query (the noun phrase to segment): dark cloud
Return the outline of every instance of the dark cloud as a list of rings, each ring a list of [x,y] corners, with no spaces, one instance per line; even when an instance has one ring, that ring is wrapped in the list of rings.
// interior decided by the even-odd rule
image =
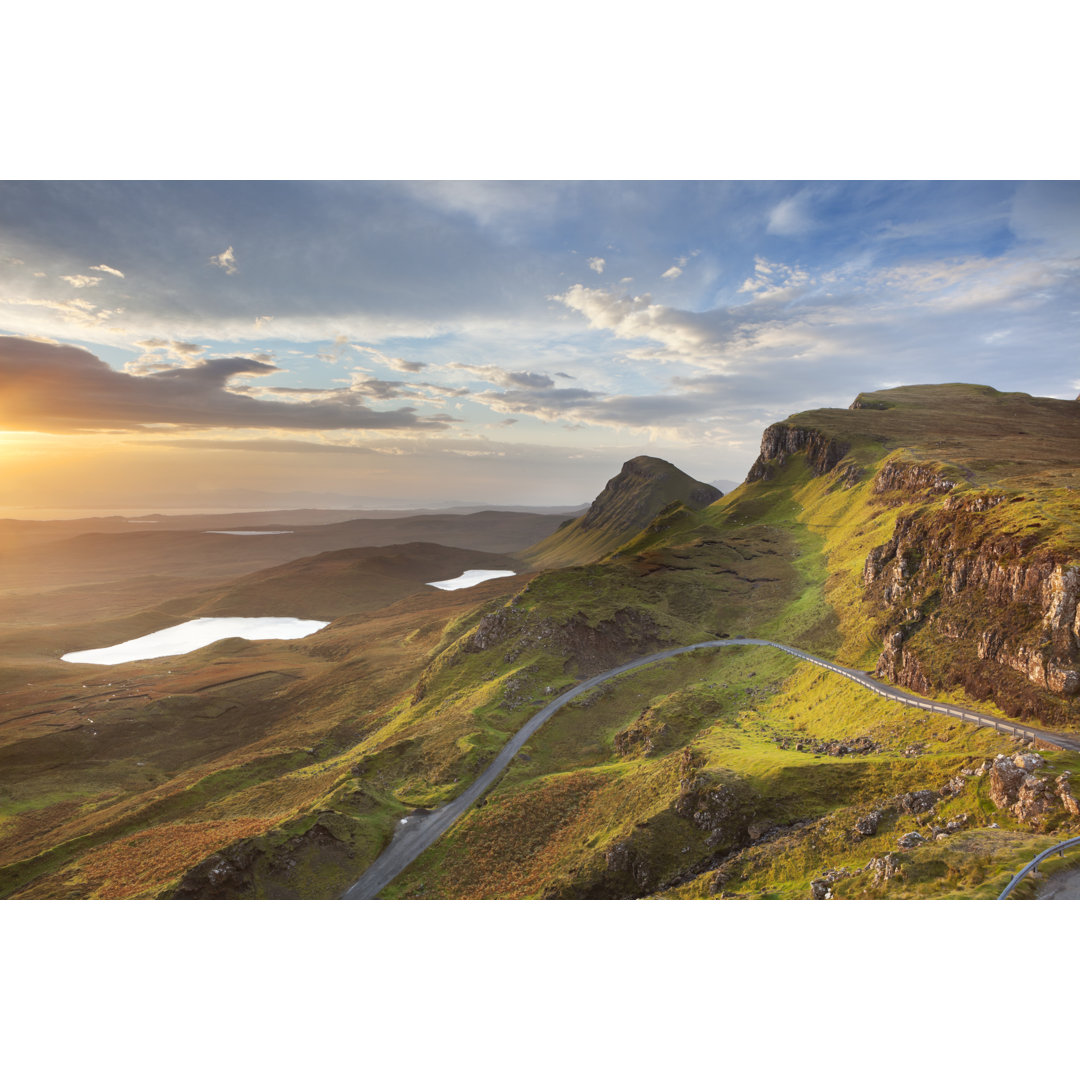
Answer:
[[[531,390],[486,391],[475,395],[473,399],[498,412],[520,413],[551,421],[560,420],[610,426],[647,427],[676,424],[716,412],[716,400],[700,394],[609,395],[578,388],[542,389]]]
[[[446,365],[447,369],[464,371],[492,384],[510,389],[546,390],[554,386],[554,380],[546,374],[528,371],[514,371],[506,370],[495,365],[475,365],[454,362]]]
[[[411,407],[378,413],[353,400],[282,401],[266,400],[229,388],[228,383],[233,377],[268,375],[278,370],[271,362],[243,357],[216,358],[139,376],[116,371],[87,350],[30,339],[0,337],[0,423],[9,429],[61,432],[103,430],[136,430],[152,425],[195,427],[283,428],[300,430],[341,429],[444,429],[453,421],[446,416],[419,417]]]

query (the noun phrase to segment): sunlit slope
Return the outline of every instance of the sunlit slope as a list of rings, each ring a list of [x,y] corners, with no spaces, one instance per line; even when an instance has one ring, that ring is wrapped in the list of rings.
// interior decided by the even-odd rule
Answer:
[[[716,488],[697,481],[662,459],[640,456],[627,462],[582,516],[563,523],[555,533],[521,553],[523,559],[537,569],[593,562],[612,552],[647,526],[663,511],[677,503],[691,509],[700,509],[722,496]]]
[[[177,664],[193,693],[172,693],[168,717],[186,747],[169,774],[117,795],[120,778],[104,762],[134,762],[154,733],[138,710],[115,718],[107,753],[66,774],[23,747],[17,771],[0,763],[18,809],[0,823],[0,841],[18,835],[20,857],[0,872],[6,895],[334,896],[361,875],[407,811],[443,803],[459,793],[535,710],[580,678],[658,649],[726,634],[782,640],[944,698],[1073,730],[1075,696],[1049,684],[1068,668],[1075,616],[1067,570],[1080,561],[1075,535],[1075,404],[957,386],[902,388],[860,396],[861,408],[803,413],[769,429],[749,483],[698,509],[663,503],[654,517],[564,568],[487,583],[466,595],[411,595],[380,611],[343,616],[310,641],[277,647],[272,666],[283,682],[246,694],[270,673],[251,647],[225,644],[211,659],[225,688],[197,691],[197,656]],[[838,896],[991,896],[1047,835],[1078,828],[1061,800],[1025,822],[991,800],[986,762],[1015,744],[992,732],[900,708],[781,653],[737,649],[665,662],[584,697],[540,729],[495,788],[387,891],[391,896],[594,897],[739,895],[806,897],[827,872]],[[1075,754],[1044,752],[1055,773],[1080,766]],[[235,721],[222,725],[205,714],[213,702]],[[926,841],[909,851],[899,840],[917,829]],[[874,831],[864,835],[855,825],[876,814]],[[146,684],[171,685],[147,668]]]

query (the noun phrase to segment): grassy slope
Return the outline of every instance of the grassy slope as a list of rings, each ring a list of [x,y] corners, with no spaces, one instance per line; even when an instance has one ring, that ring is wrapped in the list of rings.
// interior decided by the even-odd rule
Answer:
[[[206,753],[194,718],[180,705],[176,722],[194,762],[166,762],[144,792],[102,766],[50,785],[28,767],[0,824],[0,848],[19,832],[21,861],[0,872],[0,891],[18,895],[157,895],[201,857],[250,836],[247,896],[333,896],[375,857],[404,809],[441,803],[462,789],[539,704],[586,673],[662,647],[723,633],[774,637],[857,666],[871,666],[879,650],[857,584],[867,549],[884,541],[911,499],[871,495],[871,474],[891,454],[937,462],[967,484],[1029,482],[1063,538],[1072,526],[1060,480],[1072,436],[1058,416],[1033,464],[1028,440],[1011,438],[1012,467],[994,462],[990,440],[1002,438],[1002,417],[957,423],[965,399],[997,407],[997,393],[963,387],[951,397],[913,388],[887,392],[892,408],[826,412],[813,421],[851,446],[849,459],[865,470],[855,488],[812,474],[799,454],[770,480],[742,487],[702,512],[675,511],[601,564],[572,567],[449,595],[434,609],[411,598],[365,620],[338,620],[317,656],[300,643],[281,646],[274,666],[300,678],[269,693],[225,698],[248,731],[239,746]],[[853,819],[902,791],[939,786],[960,769],[1012,746],[994,734],[901,709],[777,652],[746,649],[682,658],[632,674],[563,711],[539,732],[490,795],[386,892],[394,896],[711,895],[807,896],[809,881],[831,867],[861,867],[917,824],[890,810],[875,838],[854,839]],[[1031,852],[1048,843],[993,809],[980,785],[972,783],[942,810],[969,813],[971,829],[903,856],[905,875],[878,886],[860,872],[836,884],[838,895],[989,895]],[[673,809],[684,786],[729,794],[732,828],[707,831]],[[874,753],[839,757],[781,746],[776,740],[825,740],[860,736],[876,742]],[[467,646],[481,620],[503,609],[516,611],[513,633],[479,650]],[[747,847],[746,824],[791,826],[784,836]],[[1041,408],[1022,403],[1025,427],[1039,431]],[[159,690],[169,685],[156,669],[142,677]],[[1054,768],[1077,767],[1067,755],[1050,753]],[[189,687],[204,659],[182,668]],[[950,445],[937,438],[951,412]],[[229,656],[228,671],[241,671],[243,656]]]
[[[695,714],[684,698],[687,676],[652,671],[585,717],[573,708],[534,737],[527,764],[516,764],[494,795],[388,890],[388,895],[539,895],[605,875],[603,852],[620,840],[640,851],[647,887],[624,879],[626,892],[652,892],[662,880],[710,859],[701,832],[668,810],[678,784],[674,760],[687,744],[703,755],[705,774],[740,776],[757,793],[752,812],[780,825],[810,817],[814,833],[754,847],[755,859],[735,866],[738,893],[805,897],[809,881],[835,864],[863,867],[871,856],[897,850],[897,836],[917,826],[911,818],[891,813],[875,838],[866,841],[850,831],[856,816],[904,791],[934,786],[1012,745],[993,733],[941,722],[878,700],[824,673],[797,669],[747,717],[736,702],[716,700],[710,718],[694,731],[669,720]],[[792,418],[842,439],[851,447],[847,460],[863,467],[862,483],[847,488],[833,476],[813,477],[798,455],[771,481],[744,487],[700,516],[681,514],[660,536],[641,536],[621,550],[644,556],[650,548],[701,543],[696,534],[707,524],[736,549],[745,544],[745,528],[774,527],[798,550],[782,610],[770,611],[725,594],[720,628],[792,641],[853,666],[872,666],[881,648],[861,596],[861,573],[867,550],[889,538],[898,515],[924,496],[873,496],[869,484],[876,470],[892,458],[935,463],[970,488],[985,480],[1034,487],[1043,519],[1054,523],[1056,542],[1071,543],[1070,493],[1054,486],[1074,445],[1072,403],[1043,403],[982,388],[915,388],[866,398],[890,401],[891,408],[842,411]],[[901,857],[911,867],[903,878],[875,887],[865,872],[837,884],[837,895],[990,895],[1007,881],[1010,870],[1045,843],[989,804],[983,778],[976,792],[943,802],[941,823],[965,811],[976,828]],[[614,733],[634,723],[638,700],[669,716],[667,752],[628,762],[615,751]],[[838,760],[777,749],[771,740],[778,731],[821,738],[866,735],[883,746],[881,753]],[[741,668],[727,653],[710,661],[717,676],[746,692],[739,673],[783,669],[784,658],[748,657]],[[671,895],[704,895],[712,883],[711,873],[674,889]],[[1076,768],[1072,755],[1050,752],[1052,768]],[[1021,437],[1002,426],[1005,416],[1031,433]],[[524,848],[513,841],[527,821],[531,841]],[[1001,510],[1030,520],[1031,506]],[[652,555],[653,562],[671,562],[675,551]],[[574,760],[576,744],[588,748],[587,760]],[[968,699],[958,691],[939,695],[961,703]],[[1050,825],[1076,829],[1061,814]],[[923,750],[911,759],[902,752],[916,743]],[[1008,456],[992,456],[1002,439]]]

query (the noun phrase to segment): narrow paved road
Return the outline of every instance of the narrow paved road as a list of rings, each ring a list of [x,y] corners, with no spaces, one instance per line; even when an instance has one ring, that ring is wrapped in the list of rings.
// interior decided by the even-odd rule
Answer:
[[[391,842],[357,882],[343,894],[342,899],[358,900],[375,898],[388,884],[424,851],[438,840],[494,782],[532,735],[565,704],[603,682],[640,667],[699,649],[748,645],[772,647],[841,675],[890,700],[989,727],[1007,734],[1032,738],[1067,749],[1080,750],[1080,742],[964,708],[923,698],[876,681],[864,672],[835,664],[793,647],[762,639],[733,638],[703,642],[658,652],[608,670],[590,678],[560,695],[531,717],[508,742],[481,775],[456,799],[428,814],[415,814],[403,820]]]
[[[1053,875],[1035,897],[1036,900],[1080,900],[1080,867]]]

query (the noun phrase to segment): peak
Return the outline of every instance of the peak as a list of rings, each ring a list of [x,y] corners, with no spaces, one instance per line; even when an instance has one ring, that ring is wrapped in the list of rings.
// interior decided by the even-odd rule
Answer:
[[[645,455],[640,455],[627,461],[594,500],[586,513],[561,527],[553,537],[530,550],[530,557],[536,565],[559,565],[593,560],[607,554],[648,527],[661,512],[678,503],[695,510],[703,508],[721,497],[722,493],[711,485],[696,480],[665,460]]]
[[[639,472],[645,470],[679,471],[677,467],[663,459],[644,455],[639,455],[625,462],[622,467],[621,472]]]

